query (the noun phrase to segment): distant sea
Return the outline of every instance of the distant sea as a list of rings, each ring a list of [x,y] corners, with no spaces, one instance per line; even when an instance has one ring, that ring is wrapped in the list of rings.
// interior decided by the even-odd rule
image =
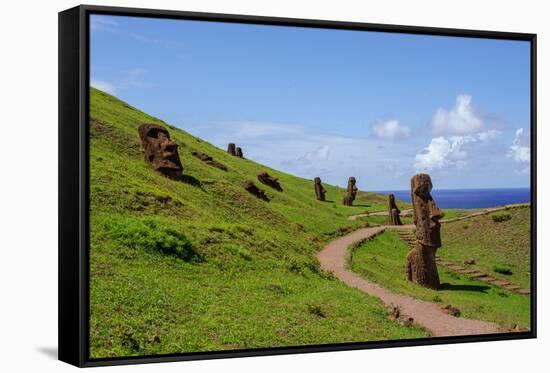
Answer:
[[[500,188],[498,189],[436,189],[432,190],[432,195],[437,205],[441,208],[480,208],[495,207],[509,204],[530,202],[530,188]],[[386,191],[378,192],[383,194],[394,193],[395,197],[406,202],[411,202],[410,190],[402,191]]]

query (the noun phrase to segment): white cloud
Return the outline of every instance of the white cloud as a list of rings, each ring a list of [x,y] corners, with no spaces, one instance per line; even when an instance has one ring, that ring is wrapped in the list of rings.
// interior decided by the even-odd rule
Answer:
[[[391,140],[406,137],[410,135],[410,128],[405,126],[401,126],[397,120],[387,120],[389,121],[380,122],[372,126],[372,130],[374,135],[379,138]]]
[[[525,135],[522,127],[515,132],[515,137],[508,151],[507,155],[515,161],[519,163],[528,164],[530,163],[530,147],[528,144],[528,140]]]
[[[472,103],[472,96],[465,94],[457,96],[455,105],[452,109],[448,110],[441,108],[437,109],[432,118],[430,125],[434,133],[442,135],[464,135],[476,133],[482,131],[484,128],[484,124],[482,119],[475,109]]]
[[[435,170],[450,167],[461,168],[466,166],[471,152],[476,150],[470,145],[478,143],[485,143],[497,137],[501,132],[494,130],[490,130],[473,135],[459,136],[453,136],[446,138],[442,136],[432,139],[429,145],[420,153],[416,155],[414,163],[414,169],[418,172]]]
[[[402,159],[414,157],[414,146],[407,142],[399,142],[390,147],[378,148],[382,141],[371,137],[344,136],[332,133],[327,133],[320,129],[290,124],[243,122],[220,122],[207,125],[184,128],[194,135],[207,140],[224,150],[229,142],[233,142],[242,147],[246,158],[256,161],[278,170],[309,179],[318,176],[325,182],[335,185],[345,186],[349,177],[356,176],[359,188],[366,190],[375,185],[379,188],[388,188],[403,184],[407,185],[411,167]]]
[[[111,83],[105,81],[99,80],[91,79],[90,85],[93,87],[108,93],[111,94],[115,94],[116,92],[116,86]]]

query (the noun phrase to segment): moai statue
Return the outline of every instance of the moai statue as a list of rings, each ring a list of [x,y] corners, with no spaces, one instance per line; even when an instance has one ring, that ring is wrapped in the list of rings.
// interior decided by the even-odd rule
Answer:
[[[164,127],[154,124],[141,124],[138,129],[142,145],[144,149],[145,160],[149,162],[155,170],[170,178],[175,179],[181,178],[183,171],[183,167],[178,154],[178,145],[171,139],[168,131]]]
[[[236,147],[234,143],[229,143],[228,145],[227,152],[232,155],[235,156],[236,156]]]
[[[223,164],[217,161],[216,161],[210,156],[206,154],[201,152],[194,151],[193,150],[192,155],[209,165],[215,167],[224,171],[227,171],[227,167]]]
[[[443,218],[443,213],[437,206],[431,195],[432,185],[430,176],[426,174],[417,174],[411,180],[411,197],[414,214],[414,222],[416,226],[416,242],[414,247],[408,254],[406,260],[406,268],[408,280],[429,288],[436,289],[440,288],[440,282],[437,269],[435,257],[437,248],[441,247],[440,226],[439,219]]]
[[[238,157],[243,158],[243,154],[242,149],[241,147],[236,147],[236,154],[234,154]]]
[[[314,183],[315,193],[318,201],[325,201],[325,197],[326,191],[323,187],[321,183],[321,179],[319,177],[315,177],[314,179]]]
[[[345,197],[343,199],[342,203],[347,206],[352,206],[356,196],[356,194],[358,190],[356,186],[356,180],[353,176],[348,179],[347,193]]]
[[[402,225],[402,223],[400,219],[400,211],[395,202],[395,199],[394,194],[389,193],[388,198],[388,211],[390,223],[390,225]]]
[[[258,188],[251,180],[247,180],[244,184],[244,188],[250,193],[258,198],[262,199],[269,202],[269,200],[264,191]]]
[[[269,186],[277,190],[278,191],[282,192],[283,190],[278,181],[278,179],[273,177],[266,172],[265,171],[260,173],[257,176],[258,180],[264,184]]]

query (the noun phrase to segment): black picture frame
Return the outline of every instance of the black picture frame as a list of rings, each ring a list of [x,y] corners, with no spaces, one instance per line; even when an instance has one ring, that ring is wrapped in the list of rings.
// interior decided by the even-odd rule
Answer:
[[[536,186],[536,109],[536,64],[537,34],[377,24],[321,20],[283,18],[147,9],[81,5],[59,13],[59,124],[59,245],[58,250],[59,274],[59,360],[81,367],[240,357],[410,346],[536,338],[537,325],[536,256]],[[290,347],[174,354],[149,356],[97,359],[90,359],[88,352],[89,320],[89,252],[88,180],[89,130],[89,18],[90,14],[96,14],[224,22],[237,23],[367,31],[514,40],[528,41],[531,46],[531,209],[531,330],[526,332],[450,337],[423,338],[419,339]]]

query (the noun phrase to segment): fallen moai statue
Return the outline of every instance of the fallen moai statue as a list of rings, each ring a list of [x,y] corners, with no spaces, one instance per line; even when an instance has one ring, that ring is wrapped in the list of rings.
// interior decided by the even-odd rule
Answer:
[[[269,200],[264,191],[258,188],[251,180],[247,180],[244,184],[244,188],[250,193],[258,198],[262,199],[266,201],[270,201]]]
[[[217,161],[216,161],[210,156],[204,153],[196,151],[192,151],[192,155],[209,165],[215,167],[224,171],[227,171],[227,167],[223,164]]]
[[[278,191],[282,192],[283,190],[277,178],[270,176],[267,172],[263,171],[257,175],[258,180],[264,184],[269,186],[277,190]]]

